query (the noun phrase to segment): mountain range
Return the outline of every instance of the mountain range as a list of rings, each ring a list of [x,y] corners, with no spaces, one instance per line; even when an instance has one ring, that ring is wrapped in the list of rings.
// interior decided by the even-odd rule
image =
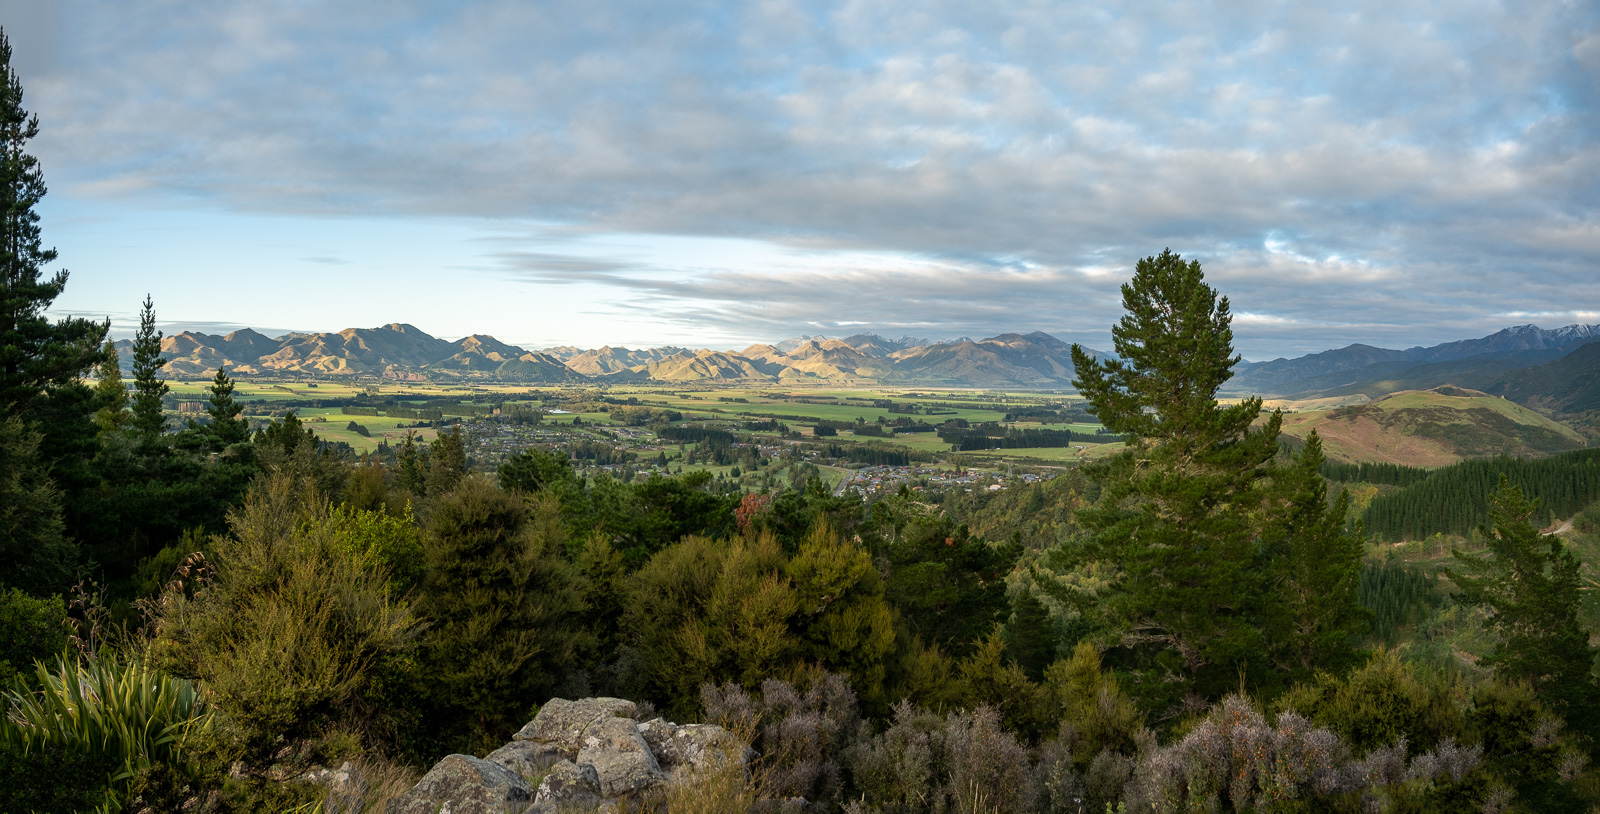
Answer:
[[[1009,333],[980,340],[965,338],[936,342],[908,336],[893,340],[866,332],[841,339],[809,336],[732,351],[670,347],[635,349],[605,346],[594,350],[563,346],[534,351],[512,346],[485,335],[473,335],[453,342],[436,338],[408,324],[396,323],[374,328],[354,328],[332,333],[291,333],[275,340],[248,328],[221,336],[187,331],[162,339],[167,374],[178,378],[209,378],[221,365],[237,376],[306,376],[340,378],[372,377],[400,381],[477,378],[532,383],[628,382],[673,382],[899,384],[993,387],[1064,387],[1073,376],[1069,344],[1045,333]],[[123,367],[131,371],[131,342],[117,343]]]
[[[1574,325],[1553,329],[1527,325],[1507,328],[1485,337],[1401,350],[1388,349],[1359,344],[1300,357],[1237,365],[1234,377],[1223,387],[1226,393],[1298,397],[1363,395],[1371,399],[1399,391],[1428,389],[1448,384],[1500,394],[1499,383],[1513,373],[1555,362],[1600,339],[1600,325]]]
[[[325,333],[291,333],[275,339],[246,328],[222,336],[186,331],[162,340],[169,376],[208,379],[221,364],[241,376],[369,377],[403,381],[480,379],[557,384],[590,382],[903,384],[972,387],[1066,388],[1074,376],[1069,344],[1045,332],[1007,333],[979,340],[963,337],[938,342],[909,336],[893,339],[866,332],[838,339],[808,335],[736,350],[690,349],[670,346],[645,349],[555,347],[529,351],[478,333],[453,342],[434,337],[409,324],[395,324]],[[1298,398],[1364,396],[1372,400],[1391,393],[1450,385],[1470,388],[1559,411],[1600,410],[1594,384],[1600,360],[1600,325],[1573,325],[1551,330],[1525,324],[1483,337],[1401,350],[1359,344],[1290,359],[1239,363],[1223,394]],[[124,367],[131,365],[131,342],[118,342]]]

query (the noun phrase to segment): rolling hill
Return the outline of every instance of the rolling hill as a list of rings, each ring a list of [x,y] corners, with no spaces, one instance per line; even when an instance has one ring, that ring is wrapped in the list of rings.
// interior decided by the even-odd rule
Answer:
[[[1316,430],[1330,459],[1354,463],[1365,462],[1399,463],[1414,466],[1442,466],[1466,459],[1499,455],[1525,457],[1546,455],[1587,446],[1583,436],[1566,426],[1511,401],[1479,391],[1446,386],[1436,389],[1398,392],[1365,404],[1328,410],[1285,414],[1283,431],[1288,437],[1304,439],[1312,430]]]

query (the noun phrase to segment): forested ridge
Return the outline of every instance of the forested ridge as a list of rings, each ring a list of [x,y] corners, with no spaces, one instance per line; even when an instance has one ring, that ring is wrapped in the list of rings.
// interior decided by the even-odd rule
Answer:
[[[176,426],[167,414],[154,301],[145,299],[128,386],[103,324],[44,318],[68,276],[47,277],[34,208],[45,188],[25,145],[37,130],[8,66],[0,103],[8,143],[0,184],[10,195],[0,303],[0,571],[0,677],[9,682],[0,729],[0,811],[311,811],[330,804],[316,771],[350,762],[373,781],[352,807],[379,812],[446,754],[482,755],[504,743],[553,699],[615,695],[678,720],[719,723],[749,744],[732,773],[682,776],[690,795],[629,797],[628,810],[806,810],[864,812],[1159,811],[1584,811],[1600,804],[1594,647],[1580,619],[1580,563],[1560,538],[1540,535],[1541,518],[1592,503],[1588,453],[1530,462],[1495,460],[1430,473],[1330,466],[1315,434],[1290,455],[1281,451],[1277,415],[1260,426],[1260,400],[1216,401],[1234,363],[1230,304],[1206,283],[1200,265],[1168,251],[1139,261],[1124,292],[1114,361],[1071,348],[1080,392],[1123,451],[1050,481],[988,490],[836,495],[816,476],[757,493],[719,487],[707,473],[630,480],[578,474],[573,460],[615,450],[525,448],[486,470],[457,426],[373,456],[321,442],[291,413],[252,432],[227,370],[216,369],[204,412]],[[1387,486],[1365,512],[1439,499],[1437,516],[1481,525],[1476,548],[1451,559],[1447,597],[1439,577],[1391,560],[1371,562],[1350,501],[1329,479]],[[1479,660],[1421,658],[1402,641],[1447,601],[1487,642]],[[727,432],[679,425],[669,432],[713,455],[734,455]],[[904,464],[906,450],[855,444],[836,457]],[[1070,431],[980,429],[961,438],[1074,437]]]

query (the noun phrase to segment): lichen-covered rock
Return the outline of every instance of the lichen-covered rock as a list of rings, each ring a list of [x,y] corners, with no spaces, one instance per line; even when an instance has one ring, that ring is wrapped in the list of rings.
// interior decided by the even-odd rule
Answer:
[[[369,789],[369,785],[361,772],[349,762],[345,762],[337,769],[317,769],[307,773],[305,779],[310,782],[323,786],[328,790],[324,803],[324,810],[330,814],[359,814],[363,809],[365,796]]]
[[[449,755],[439,762],[405,795],[389,804],[387,814],[520,814],[532,806],[533,789],[518,775],[499,763],[464,755]]]
[[[636,710],[636,705],[630,701],[614,698],[590,698],[573,701],[556,698],[546,703],[537,715],[514,736],[514,741],[528,741],[550,745],[568,759],[573,759],[582,747],[584,732],[591,724],[603,719],[632,717]]]
[[[594,721],[584,730],[582,746],[574,762],[581,766],[592,766],[597,774],[603,796],[616,797],[650,788],[664,781],[665,777],[656,759],[633,720],[619,717],[607,717]]]
[[[561,760],[550,767],[535,793],[534,802],[541,807],[553,806],[560,807],[596,807],[602,802],[600,781],[593,766],[580,766],[570,761]]]
[[[499,764],[524,777],[529,777],[543,773],[556,763],[567,758],[562,751],[551,744],[540,743],[535,741],[512,741],[487,755],[485,759]]]
[[[670,733],[650,745],[662,769],[677,776],[686,771],[695,771],[716,765],[725,760],[735,760],[742,764],[748,759],[748,747],[724,727],[706,724],[673,725]],[[665,734],[665,728],[658,729],[652,725],[651,729]]]

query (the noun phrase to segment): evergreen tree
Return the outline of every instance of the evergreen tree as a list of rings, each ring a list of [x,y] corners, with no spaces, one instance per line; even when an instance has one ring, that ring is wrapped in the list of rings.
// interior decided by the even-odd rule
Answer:
[[[1499,636],[1499,643],[1482,661],[1504,680],[1525,681],[1574,728],[1592,736],[1595,725],[1596,698],[1600,696],[1593,673],[1596,651],[1578,618],[1581,582],[1579,560],[1557,535],[1543,536],[1530,520],[1539,507],[1502,475],[1498,489],[1491,499],[1491,528],[1486,530],[1488,550],[1486,556],[1455,551],[1456,568],[1453,576],[1461,601],[1484,606],[1490,611],[1488,624]]]
[[[1370,614],[1358,601],[1363,549],[1362,537],[1344,529],[1349,499],[1343,491],[1330,507],[1327,500],[1327,486],[1319,472],[1324,460],[1319,436],[1313,431],[1290,465],[1273,471],[1273,515],[1277,521],[1263,534],[1271,601],[1263,608],[1264,626],[1271,641],[1274,662],[1285,678],[1307,680],[1319,671],[1341,671],[1355,664],[1359,656],[1352,642],[1369,629]]]
[[[95,390],[95,399],[100,406],[94,415],[94,423],[103,432],[112,432],[126,428],[132,419],[128,408],[129,401],[120,370],[118,353],[113,342],[107,339],[103,349],[104,357],[97,368],[98,380]]]
[[[132,427],[147,441],[158,438],[165,430],[166,421],[162,411],[164,397],[170,392],[165,380],[156,378],[167,361],[161,357],[160,345],[163,333],[156,330],[152,299],[147,295],[140,318],[140,327],[133,344],[133,368],[135,391],[132,403]]]
[[[66,589],[77,555],[76,546],[64,536],[59,495],[47,472],[48,467],[39,454],[40,435],[29,430],[20,417],[0,418],[0,564],[0,588],[13,587],[41,596]]]
[[[248,423],[238,417],[244,408],[233,398],[234,382],[226,375],[224,367],[219,366],[212,385],[207,411],[213,421],[208,429],[217,446],[226,447],[249,440]]]
[[[440,432],[430,446],[430,465],[427,476],[429,492],[437,493],[446,492],[454,488],[466,474],[467,464],[464,439],[459,425],[455,425],[448,433]]]
[[[37,159],[25,151],[27,142],[38,134],[38,120],[22,108],[23,89],[10,61],[12,52],[7,38],[0,30],[0,418],[29,411],[47,390],[74,382],[101,359],[100,345],[110,325],[72,317],[52,324],[43,314],[67,284],[68,274],[64,269],[47,279],[41,279],[41,268],[57,259],[56,250],[42,247],[38,213],[34,210],[47,191]]]
[[[1041,679],[1045,669],[1056,658],[1056,633],[1047,609],[1030,591],[1025,588],[1018,592],[1013,604],[1014,614],[1005,627],[1006,655],[1023,669],[1030,679],[1037,681]]]
[[[397,464],[399,484],[402,488],[415,494],[422,494],[424,490],[420,458],[413,432],[408,431],[404,440],[397,451]]]
[[[442,495],[430,514],[424,542],[425,573],[416,608],[433,623],[423,642],[423,660],[430,703],[428,730],[440,734],[449,748],[466,751],[490,749],[506,740],[525,721],[528,699],[547,699],[583,639],[577,615],[583,608],[582,589],[562,555],[566,542],[557,523],[538,522],[529,512],[555,512],[553,505],[529,505],[483,478],[468,478],[455,491]]]
[[[1252,510],[1260,504],[1254,487],[1277,450],[1280,418],[1276,413],[1262,430],[1250,431],[1262,408],[1259,397],[1220,407],[1215,396],[1240,358],[1233,354],[1230,305],[1205,283],[1199,262],[1185,262],[1169,250],[1139,262],[1133,279],[1121,287],[1126,314],[1112,330],[1118,360],[1100,362],[1074,345],[1075,384],[1107,429],[1124,437],[1127,448],[1093,473],[1106,483],[1101,505],[1081,513],[1081,521],[1093,534],[1081,555],[1120,567],[1123,579],[1104,610],[1134,668],[1143,673],[1141,689],[1158,707],[1177,702],[1192,708],[1238,684],[1240,670],[1262,653],[1262,641],[1252,612],[1262,592],[1261,574],[1254,566],[1257,542]]]

